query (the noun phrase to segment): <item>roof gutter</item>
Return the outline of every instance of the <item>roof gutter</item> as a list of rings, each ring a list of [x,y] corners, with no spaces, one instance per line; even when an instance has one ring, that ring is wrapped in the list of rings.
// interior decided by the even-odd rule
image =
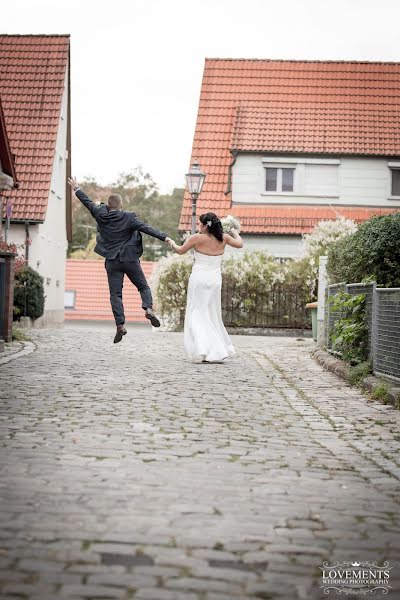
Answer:
[[[34,225],[43,224],[45,220],[29,220],[21,218],[22,219],[16,219],[11,218],[10,221],[11,224],[22,225]],[[5,222],[5,220],[3,217],[2,221]]]

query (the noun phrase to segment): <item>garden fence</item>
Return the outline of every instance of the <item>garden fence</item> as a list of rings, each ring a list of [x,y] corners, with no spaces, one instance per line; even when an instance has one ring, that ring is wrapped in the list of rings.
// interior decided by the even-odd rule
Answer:
[[[222,308],[224,324],[229,327],[292,328],[310,329],[311,325],[309,312],[305,306],[308,301],[308,296],[304,289],[299,285],[283,283],[277,283],[264,292],[259,291],[246,297],[239,293],[234,284],[226,283],[223,278],[222,291]]]
[[[376,374],[392,378],[400,382],[400,288],[375,288],[373,309],[372,334],[373,339],[372,352],[373,369]]]
[[[335,324],[342,316],[340,311],[333,311],[330,305],[329,298],[340,291],[344,291],[352,295],[366,293],[366,321],[368,332],[368,346],[369,356],[371,360],[374,374],[381,375],[400,382],[400,288],[379,288],[374,281],[370,283],[361,283],[347,284],[343,283],[327,286],[326,290],[325,315],[325,345],[328,350],[332,352],[332,344],[331,335]]]

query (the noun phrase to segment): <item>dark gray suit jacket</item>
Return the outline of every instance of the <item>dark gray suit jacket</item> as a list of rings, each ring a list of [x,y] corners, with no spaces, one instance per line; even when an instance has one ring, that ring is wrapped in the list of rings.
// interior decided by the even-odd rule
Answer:
[[[91,201],[81,189],[77,189],[75,193],[84,206],[88,209],[96,220],[98,228],[97,243],[94,251],[107,259],[115,259],[119,252],[121,262],[128,262],[139,258],[143,254],[143,249],[141,232],[145,233],[161,240],[165,241],[167,235],[141,221],[134,212],[130,212],[121,210],[110,210],[106,204],[97,205]]]

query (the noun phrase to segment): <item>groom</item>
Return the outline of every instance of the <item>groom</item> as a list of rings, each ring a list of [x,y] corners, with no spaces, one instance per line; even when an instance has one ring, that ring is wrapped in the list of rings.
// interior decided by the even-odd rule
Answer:
[[[113,343],[118,343],[127,332],[124,326],[125,320],[124,309],[122,299],[122,290],[125,273],[141,294],[142,304],[146,316],[154,327],[159,327],[160,323],[152,308],[152,295],[141,266],[139,259],[143,252],[141,232],[145,233],[168,243],[170,239],[165,234],[141,221],[134,212],[122,211],[122,197],[118,194],[109,195],[107,204],[95,205],[80,188],[75,178],[69,178],[68,182],[77,197],[90,212],[97,222],[97,243],[94,251],[105,258],[105,266],[107,273],[110,292],[110,300],[117,328]]]

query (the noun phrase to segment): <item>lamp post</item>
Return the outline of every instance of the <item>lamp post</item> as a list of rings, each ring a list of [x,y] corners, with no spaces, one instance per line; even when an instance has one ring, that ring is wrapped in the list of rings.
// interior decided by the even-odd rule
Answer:
[[[188,189],[192,199],[192,213],[191,232],[193,235],[196,231],[196,206],[198,197],[201,193],[204,182],[206,176],[201,170],[200,165],[196,160],[191,166],[190,170],[185,176]]]

